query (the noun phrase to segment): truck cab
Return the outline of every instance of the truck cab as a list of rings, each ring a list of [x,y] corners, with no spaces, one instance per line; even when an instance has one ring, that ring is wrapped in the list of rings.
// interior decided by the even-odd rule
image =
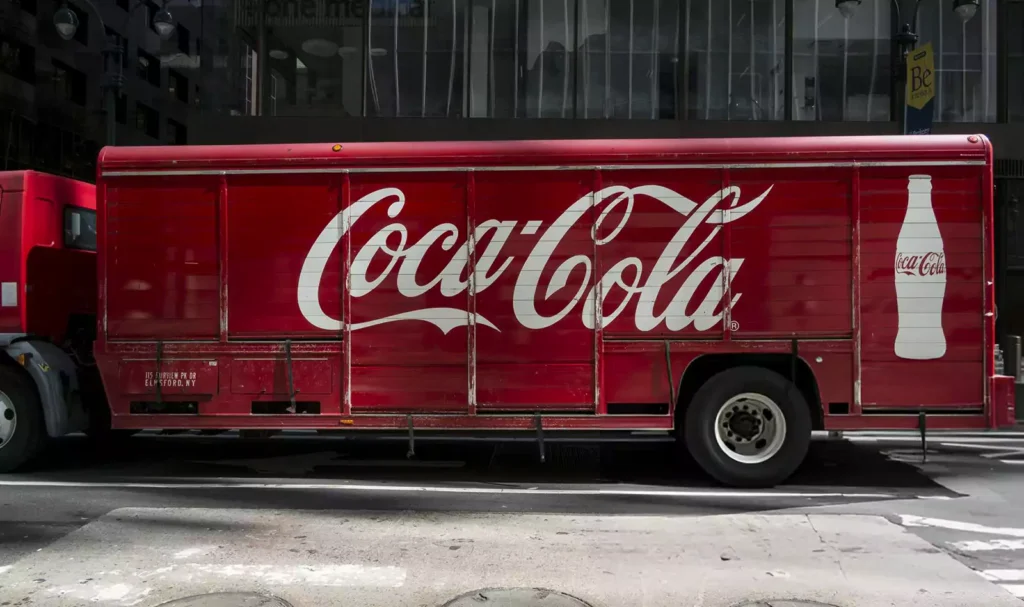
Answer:
[[[0,473],[14,468],[38,453],[48,437],[86,429],[87,420],[82,393],[98,390],[97,396],[102,397],[101,384],[88,380],[92,343],[95,337],[97,291],[96,268],[96,224],[95,187],[87,183],[32,171],[0,172]]]

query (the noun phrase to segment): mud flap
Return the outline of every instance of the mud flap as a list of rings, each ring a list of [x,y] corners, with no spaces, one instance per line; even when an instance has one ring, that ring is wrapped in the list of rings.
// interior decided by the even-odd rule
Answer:
[[[9,343],[4,350],[26,370],[35,383],[40,397],[47,433],[50,437],[56,437],[72,432],[84,430],[87,424],[87,417],[81,402],[80,395],[77,368],[71,358],[60,348],[47,342],[26,340]]]

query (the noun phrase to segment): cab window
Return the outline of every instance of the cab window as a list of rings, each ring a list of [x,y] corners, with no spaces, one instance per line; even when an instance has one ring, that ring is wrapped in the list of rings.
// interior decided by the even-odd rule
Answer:
[[[65,207],[64,214],[64,244],[66,248],[95,251],[97,247],[96,211],[74,207]]]

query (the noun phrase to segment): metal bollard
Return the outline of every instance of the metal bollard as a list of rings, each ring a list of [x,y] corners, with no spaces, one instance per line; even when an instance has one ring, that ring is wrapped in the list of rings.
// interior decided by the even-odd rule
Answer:
[[[1011,346],[1010,351],[1012,358],[1009,362],[1013,363],[1007,367],[1012,370],[1015,377],[1015,383],[1019,383],[1024,382],[1024,371],[1021,370],[1024,363],[1021,358],[1022,352],[1022,341],[1020,336],[1016,335],[1009,336]]]

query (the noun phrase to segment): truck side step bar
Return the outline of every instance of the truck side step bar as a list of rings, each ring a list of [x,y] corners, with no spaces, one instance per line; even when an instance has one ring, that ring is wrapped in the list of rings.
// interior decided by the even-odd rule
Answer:
[[[289,413],[296,413],[296,398],[297,392],[294,385],[293,363],[292,358],[292,343],[290,339],[285,341],[284,345],[286,358],[289,399]]]
[[[538,443],[539,453],[539,460],[542,464],[546,462],[544,443],[544,437],[542,423],[542,417],[538,412],[534,418],[536,433],[536,438]]]
[[[918,420],[918,425],[920,433],[922,456],[922,463],[927,463],[927,437],[926,432],[927,427],[926,412],[923,411],[919,413]]]
[[[162,365],[163,342],[158,340],[156,344],[155,375],[154,385],[156,402],[158,406],[162,405],[162,375],[161,371]]]
[[[408,460],[415,458],[415,440],[414,433],[413,418],[411,414],[407,414],[406,418],[408,431],[408,448],[406,456]]]

